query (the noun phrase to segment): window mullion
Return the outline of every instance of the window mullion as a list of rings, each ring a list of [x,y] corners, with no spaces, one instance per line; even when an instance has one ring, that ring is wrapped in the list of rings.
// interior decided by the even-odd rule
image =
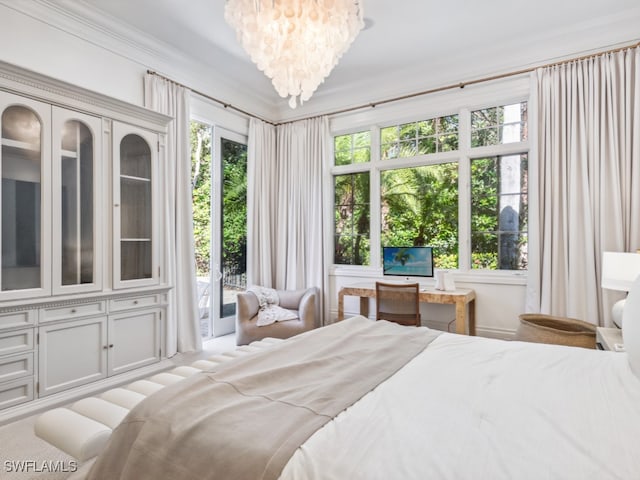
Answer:
[[[461,154],[459,159],[458,196],[459,215],[458,224],[458,249],[459,255],[458,268],[463,271],[469,270],[471,263],[471,171],[470,167],[471,133],[471,116],[469,110],[464,108],[459,111],[459,150]]]
[[[371,165],[370,176],[370,263],[372,267],[381,267],[381,198],[380,175],[380,168],[379,170],[381,152],[380,139],[380,128],[375,125],[371,127],[371,144],[370,161]]]

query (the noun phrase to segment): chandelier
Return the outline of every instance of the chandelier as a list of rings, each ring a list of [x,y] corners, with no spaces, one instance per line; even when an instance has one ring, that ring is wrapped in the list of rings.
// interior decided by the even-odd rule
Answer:
[[[362,5],[362,0],[227,0],[225,8],[225,19],[235,30],[241,44],[258,68],[266,74],[281,97],[290,97],[289,104],[292,109],[308,100],[317,88],[331,72],[364,25]]]

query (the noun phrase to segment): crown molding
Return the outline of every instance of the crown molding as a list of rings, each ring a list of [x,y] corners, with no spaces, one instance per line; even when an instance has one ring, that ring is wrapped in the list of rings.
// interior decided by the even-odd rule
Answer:
[[[125,22],[97,10],[83,0],[34,0],[24,1],[0,0],[0,4],[112,53],[138,64],[146,69],[150,69],[207,95],[213,89],[212,97],[223,98],[229,103],[267,118],[273,118],[277,105],[269,98],[261,95],[252,88],[238,89],[237,83],[222,74],[215,68],[187,55],[174,47],[135,29]]]

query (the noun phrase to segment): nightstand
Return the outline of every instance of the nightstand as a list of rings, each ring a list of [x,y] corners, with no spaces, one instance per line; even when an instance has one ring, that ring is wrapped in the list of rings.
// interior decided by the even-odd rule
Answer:
[[[615,328],[598,327],[596,330],[596,347],[601,350],[620,351],[624,351],[622,335],[621,329]]]

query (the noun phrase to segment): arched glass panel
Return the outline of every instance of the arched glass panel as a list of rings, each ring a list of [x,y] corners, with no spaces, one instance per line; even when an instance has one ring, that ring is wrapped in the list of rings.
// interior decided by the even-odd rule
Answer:
[[[2,130],[2,149],[1,160],[2,182],[1,188],[2,192],[2,264],[1,291],[35,288],[39,288],[41,284],[41,142],[42,125],[38,117],[30,108],[22,106],[9,106],[2,114],[1,120]]]
[[[93,203],[94,141],[91,131],[84,123],[76,120],[68,120],[63,127],[61,145],[61,216],[62,220],[61,231],[61,250],[62,262],[61,277],[62,285],[72,285],[94,283],[94,207]]]
[[[147,142],[141,136],[130,134],[124,137],[120,144],[120,181],[121,235],[121,280],[128,280],[148,278],[152,278],[152,228],[151,151]]]

